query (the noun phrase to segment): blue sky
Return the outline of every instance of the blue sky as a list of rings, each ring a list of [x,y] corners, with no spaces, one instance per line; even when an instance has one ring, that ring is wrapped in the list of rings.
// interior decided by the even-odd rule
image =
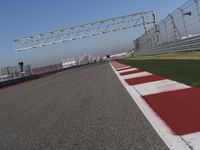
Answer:
[[[185,3],[187,0],[0,0],[0,66],[16,65],[19,61],[23,61],[27,64],[30,64],[34,66],[39,66],[61,62],[60,61],[64,58],[86,54],[93,54],[98,55],[114,53],[133,47],[132,41],[141,34],[141,28],[136,28],[117,32],[108,34],[70,42],[63,44],[20,52],[15,52],[13,44],[13,39],[32,34],[51,31],[62,28],[100,20],[139,12],[142,11],[155,10],[158,20],[162,19],[178,7]]]

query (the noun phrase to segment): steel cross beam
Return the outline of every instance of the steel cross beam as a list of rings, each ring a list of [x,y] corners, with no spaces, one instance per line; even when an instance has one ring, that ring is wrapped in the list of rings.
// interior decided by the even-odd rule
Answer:
[[[124,16],[109,19],[81,25],[76,26],[62,29],[51,32],[42,33],[17,39],[14,40],[14,44],[16,51],[28,50],[29,49],[37,48],[50,45],[61,43],[68,41],[80,39],[107,33],[135,27],[142,26],[146,29],[146,26],[150,24],[154,24],[155,23],[154,16],[155,16],[154,11],[150,11],[148,12],[142,12]],[[144,19],[145,16],[145,21]]]

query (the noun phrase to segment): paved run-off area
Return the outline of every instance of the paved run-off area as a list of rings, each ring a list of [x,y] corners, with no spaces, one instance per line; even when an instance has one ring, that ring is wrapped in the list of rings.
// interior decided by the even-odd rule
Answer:
[[[127,150],[142,149],[140,150],[150,149],[154,150],[159,149],[161,150],[168,149],[164,143],[139,109],[119,80],[108,63],[104,63],[73,69],[50,76],[21,84],[0,90],[0,150],[66,150]]]

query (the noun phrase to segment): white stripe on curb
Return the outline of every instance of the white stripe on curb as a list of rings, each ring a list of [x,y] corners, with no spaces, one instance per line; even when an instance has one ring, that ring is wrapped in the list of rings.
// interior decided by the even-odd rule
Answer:
[[[111,66],[114,71],[120,80],[121,82],[129,93],[137,105],[154,128],[155,130],[158,134],[163,140],[169,148],[169,149],[174,150],[191,150],[191,148],[189,144],[187,143],[190,141],[186,141],[183,136],[178,136],[174,135],[171,131],[166,125],[164,121],[162,121],[152,109],[141,96],[133,86],[129,86],[125,81],[124,78],[117,73],[111,63],[110,64]]]
[[[172,91],[184,89],[190,88],[191,87],[184,84],[179,83],[168,79],[163,79],[165,80],[156,81],[142,84],[134,85],[134,87],[142,96],[154,94],[158,94],[159,93]]]
[[[148,76],[153,75],[151,73],[147,72],[144,71],[144,72],[137,73],[121,76],[125,79],[130,79],[135,78]]]
[[[117,70],[120,69],[127,69],[131,67],[132,66],[124,66],[126,67],[117,68]]]
[[[132,68],[124,70],[120,71],[117,72],[121,73],[132,71],[135,71],[139,69],[136,68]]]
[[[191,147],[195,150],[200,150],[200,132],[196,133],[190,134],[189,135],[185,135],[183,136],[184,140],[185,140],[189,143],[191,143],[189,144],[193,146]]]

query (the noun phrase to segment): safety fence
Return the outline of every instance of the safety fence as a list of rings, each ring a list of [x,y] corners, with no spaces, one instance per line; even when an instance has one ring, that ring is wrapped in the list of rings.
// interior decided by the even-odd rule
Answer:
[[[35,75],[43,74],[55,71],[61,70],[63,67],[63,65],[61,64],[54,64],[52,65],[46,66],[35,68],[32,69],[32,74]]]
[[[31,67],[31,65],[27,65],[22,68],[20,66],[16,66],[0,67],[0,82],[3,81],[11,80],[21,78],[30,76],[35,75],[39,75],[50,74],[56,72],[61,71],[68,68],[76,67],[81,66],[98,62],[100,62],[100,58],[99,56],[95,57],[90,55],[85,55],[80,57],[69,59],[63,60],[63,62],[61,63],[45,66],[34,68]]]
[[[185,3],[185,4],[178,8],[155,26],[151,28],[144,34],[140,37],[135,40],[136,55],[143,55],[154,54],[165,53],[171,51],[179,51],[192,50],[196,50],[200,49],[200,44],[199,46],[197,42],[200,38],[200,0],[189,0],[189,1]],[[191,46],[191,48],[188,47]]]
[[[20,69],[20,66],[14,66],[0,67],[0,81],[12,80],[15,79],[23,77],[32,75],[32,72],[31,65],[27,65],[23,67],[23,70]]]
[[[56,64],[52,65],[46,66],[36,68],[32,68],[31,65],[27,65],[23,66],[23,69],[21,70],[20,66],[15,66],[1,67],[0,70],[0,82],[5,81],[12,80],[20,78],[27,77],[34,75],[39,75],[61,70],[63,67],[63,65],[61,64]]]

